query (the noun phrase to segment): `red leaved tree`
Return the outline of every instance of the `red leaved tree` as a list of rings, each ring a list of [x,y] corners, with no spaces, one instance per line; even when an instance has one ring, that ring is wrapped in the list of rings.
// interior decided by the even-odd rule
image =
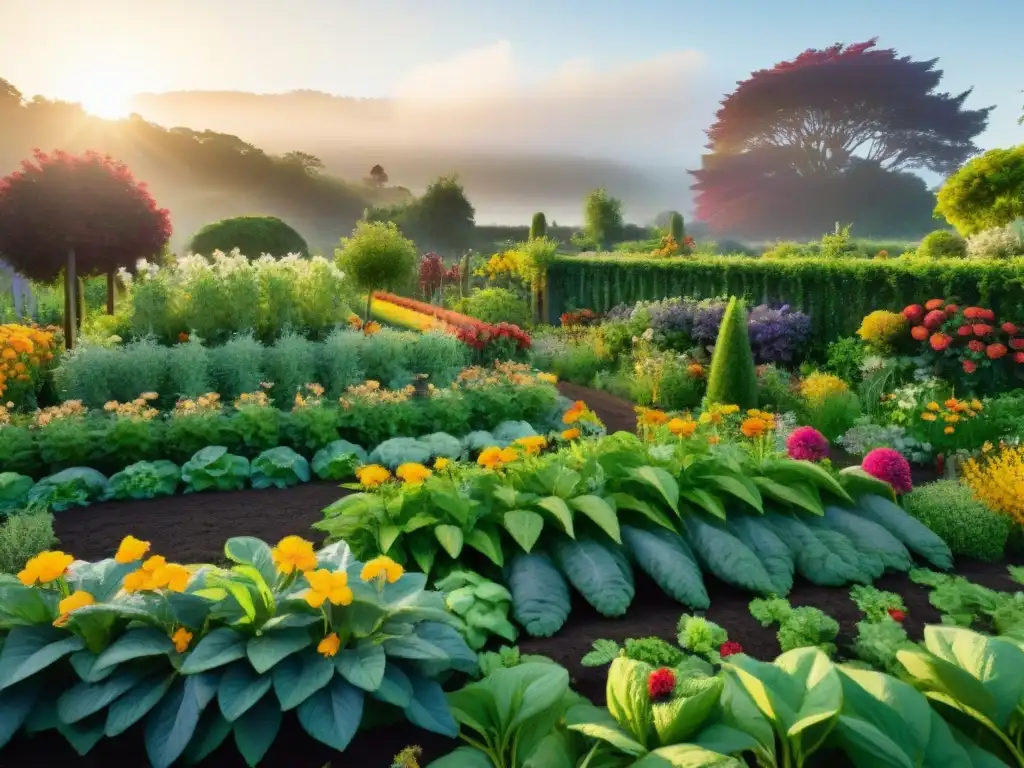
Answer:
[[[882,204],[876,199],[894,176],[910,202],[923,210],[928,202],[915,199],[929,196],[923,182],[916,185],[905,171],[922,168],[945,174],[955,169],[977,150],[972,140],[985,128],[991,108],[967,111],[963,106],[970,90],[954,96],[935,92],[943,75],[934,60],[917,62],[890,49],[875,49],[875,40],[844,46],[840,43],[823,50],[809,50],[770,69],[756,71],[724,99],[711,129],[702,169],[694,171],[697,217],[717,231],[741,235],[792,236],[779,227],[812,227],[819,233],[831,229],[835,221],[885,217],[885,209],[899,203],[890,193]]]
[[[65,284],[65,337],[68,348],[72,348],[77,327],[75,293],[78,275],[107,275],[107,312],[113,313],[115,274],[120,267],[132,267],[138,259],[158,256],[172,235],[168,210],[159,208],[144,184],[137,182],[126,165],[92,151],[78,157],[59,150],[48,154],[36,149],[33,159],[23,161],[21,168],[0,181],[0,254],[16,271],[33,280],[54,281],[63,271]]]

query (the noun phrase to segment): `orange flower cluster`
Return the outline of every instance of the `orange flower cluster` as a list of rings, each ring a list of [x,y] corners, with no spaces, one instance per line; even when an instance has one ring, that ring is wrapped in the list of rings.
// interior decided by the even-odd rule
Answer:
[[[10,391],[9,397],[13,400],[20,400],[22,396],[32,390],[40,372],[54,359],[55,342],[53,330],[38,327],[15,324],[2,324],[0,328],[0,398]]]

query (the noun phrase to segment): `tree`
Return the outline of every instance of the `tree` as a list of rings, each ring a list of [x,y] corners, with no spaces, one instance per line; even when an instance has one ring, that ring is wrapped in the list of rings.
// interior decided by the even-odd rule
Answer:
[[[757,407],[757,387],[756,370],[748,333],[746,309],[742,300],[731,296],[722,320],[713,353],[707,391],[707,401],[723,405],[737,405],[744,410]]]
[[[472,245],[475,231],[475,209],[469,201],[456,173],[440,177],[428,186],[422,197],[414,201],[410,220],[411,234],[438,250],[450,253],[459,253]]]
[[[837,219],[852,220],[863,231],[857,206],[837,216],[836,200],[862,199],[870,206],[871,194],[842,191],[865,181],[847,177],[858,166],[869,166],[877,181],[884,173],[922,169],[948,174],[978,150],[972,141],[985,128],[991,108],[967,111],[963,105],[970,91],[954,95],[934,92],[944,74],[935,68],[936,60],[917,62],[889,50],[875,50],[875,40],[845,46],[840,43],[823,50],[809,50],[768,70],[756,71],[725,98],[708,133],[710,154],[705,156],[700,170],[694,170],[697,218],[710,224],[714,231],[753,236],[772,234],[771,221],[784,222],[789,213],[815,220],[813,230],[821,231]]]
[[[538,212],[533,215],[528,238],[532,240],[546,236],[547,227],[545,214],[542,212]]]
[[[75,291],[78,273],[107,275],[107,312],[113,314],[116,271],[121,267],[132,267],[139,258],[157,258],[172,235],[168,210],[159,208],[144,184],[138,183],[126,165],[92,151],[78,157],[61,151],[47,154],[37,150],[32,160],[24,160],[20,169],[0,181],[0,252],[11,266],[30,279],[53,281],[64,271],[65,297],[65,344],[72,349],[77,328]]]
[[[350,238],[343,238],[335,254],[338,265],[347,275],[351,277],[359,288],[367,292],[365,320],[370,319],[373,292],[382,288],[402,287],[413,277],[417,264],[417,249],[414,243],[403,236],[394,222],[373,222],[359,221]]]
[[[942,216],[964,236],[988,229],[1002,227],[1024,216],[1024,144],[1012,148],[991,150],[965,164],[943,184],[938,193],[935,213]]]
[[[685,233],[684,219],[678,212],[672,211],[669,218],[668,225],[668,233],[675,241],[678,245],[682,245],[686,236]]]
[[[606,249],[619,238],[624,226],[620,200],[610,196],[607,190],[602,187],[591,191],[584,200],[584,233],[587,238],[595,243],[599,249]]]
[[[386,185],[389,181],[389,177],[382,166],[376,163],[370,170],[369,175],[369,179],[372,184],[377,187],[380,188]]]
[[[215,251],[229,252],[235,248],[250,259],[255,259],[265,254],[279,257],[295,253],[308,255],[309,249],[307,242],[295,229],[277,217],[269,216],[241,216],[222,220],[207,225],[194,235],[189,246],[189,252],[209,256]]]
[[[316,176],[323,171],[325,167],[323,162],[316,156],[306,152],[298,151],[292,151],[285,154],[282,159],[287,163],[294,165],[300,168],[307,174],[311,176]]]

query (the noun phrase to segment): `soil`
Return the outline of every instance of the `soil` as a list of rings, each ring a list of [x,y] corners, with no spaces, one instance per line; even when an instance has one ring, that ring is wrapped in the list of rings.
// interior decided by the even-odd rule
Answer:
[[[318,540],[319,536],[309,527],[322,517],[321,510],[347,492],[332,483],[310,483],[289,489],[196,494],[139,502],[109,502],[55,514],[55,530],[63,548],[81,559],[94,560],[112,556],[121,540],[127,533],[152,542],[153,551],[183,563],[223,562],[223,543],[232,536],[251,535],[272,543],[291,533]],[[616,640],[654,636],[674,641],[678,619],[687,609],[669,598],[643,574],[637,574],[636,596],[626,617],[612,619],[601,616],[576,595],[568,624],[554,638],[519,638],[522,652],[547,655],[570,670],[575,689],[597,703],[603,703],[606,668],[583,668],[579,661],[598,637]],[[276,741],[261,765],[265,768],[325,768],[329,765],[358,765],[367,768],[388,768],[395,754],[413,743],[423,747],[422,766],[454,749],[457,742],[417,729],[405,721],[359,734],[341,756],[305,735],[293,714],[288,714]],[[116,739],[103,739],[84,759],[77,756],[64,739],[48,735],[29,739],[21,735],[4,748],[2,765],[145,766],[142,731],[134,730]],[[769,660],[780,653],[774,627],[762,628],[749,614],[748,605],[753,596],[708,577],[706,583],[712,604],[705,616],[719,624],[752,656]],[[839,657],[847,655],[860,616],[846,589],[821,588],[798,580],[789,598],[794,605],[816,605],[840,622]],[[939,614],[929,603],[927,590],[914,584],[903,574],[888,574],[875,586],[902,594],[908,608],[906,626],[912,638],[919,638],[924,624],[938,622]],[[561,382],[558,388],[569,398],[584,399],[612,431],[636,429],[632,405],[608,394]],[[1010,591],[1020,588],[1007,576],[1006,563],[987,564],[959,561],[956,572],[984,586]],[[230,741],[199,765],[210,768],[240,768],[245,764]]]

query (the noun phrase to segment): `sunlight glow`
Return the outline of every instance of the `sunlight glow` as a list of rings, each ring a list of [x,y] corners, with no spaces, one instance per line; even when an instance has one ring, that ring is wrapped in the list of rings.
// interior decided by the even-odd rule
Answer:
[[[131,98],[144,88],[140,87],[139,72],[128,72],[113,66],[98,66],[99,62],[93,62],[66,77],[65,86],[62,90],[65,98],[80,103],[85,110],[95,116],[106,119],[118,119],[126,117],[131,113]]]

